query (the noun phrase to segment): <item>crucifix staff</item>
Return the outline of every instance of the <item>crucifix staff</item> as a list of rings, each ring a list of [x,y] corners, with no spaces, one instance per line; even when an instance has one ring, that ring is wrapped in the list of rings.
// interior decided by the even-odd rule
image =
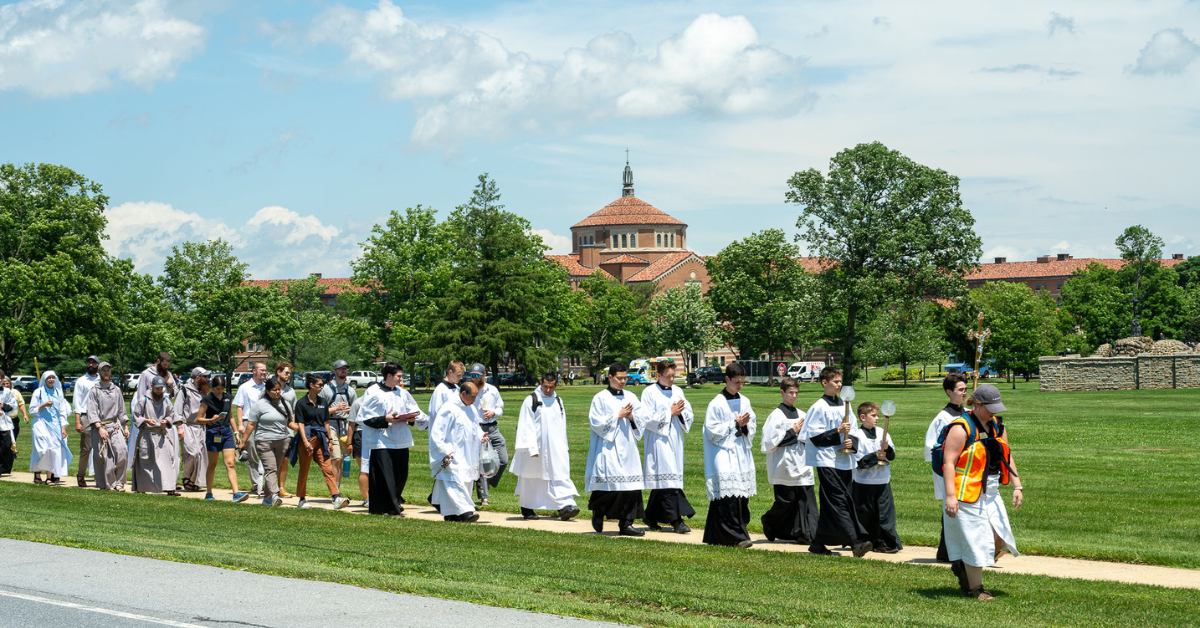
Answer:
[[[973,330],[969,330],[967,335],[968,339],[976,341],[976,352],[974,366],[972,392],[978,387],[980,361],[982,354],[984,341],[992,334],[989,327],[987,330],[983,326],[984,313],[980,312],[977,318],[977,328]]]

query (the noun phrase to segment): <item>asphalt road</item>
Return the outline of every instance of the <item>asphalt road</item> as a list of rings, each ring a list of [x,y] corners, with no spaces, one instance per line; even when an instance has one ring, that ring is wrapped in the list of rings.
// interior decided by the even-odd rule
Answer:
[[[340,626],[363,628],[486,626],[490,628],[592,628],[611,624],[411,595],[390,593],[340,584],[301,580],[0,538],[0,554],[5,568],[0,569],[0,623],[6,628],[145,628],[154,626],[199,627],[228,626],[298,628]]]

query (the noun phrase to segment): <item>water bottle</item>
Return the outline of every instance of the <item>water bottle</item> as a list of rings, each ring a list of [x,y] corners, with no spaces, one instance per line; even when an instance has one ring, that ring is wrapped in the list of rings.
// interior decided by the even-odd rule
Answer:
[[[349,478],[351,469],[351,461],[352,457],[350,455],[346,455],[343,457],[342,470],[342,478]]]

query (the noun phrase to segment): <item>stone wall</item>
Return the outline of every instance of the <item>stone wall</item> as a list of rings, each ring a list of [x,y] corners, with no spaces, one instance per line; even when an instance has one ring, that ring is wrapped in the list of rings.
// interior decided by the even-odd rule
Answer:
[[[1142,354],[1135,357],[1129,356],[1094,358],[1064,357],[1043,357],[1039,359],[1040,373],[1040,387],[1042,391],[1081,391],[1192,388],[1200,388],[1200,353],[1182,353],[1173,355],[1160,355]]]

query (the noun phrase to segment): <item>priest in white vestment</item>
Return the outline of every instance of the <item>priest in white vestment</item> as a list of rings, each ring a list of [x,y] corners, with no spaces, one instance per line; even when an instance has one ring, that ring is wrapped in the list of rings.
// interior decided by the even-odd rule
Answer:
[[[537,519],[536,510],[553,510],[559,518],[565,521],[577,516],[580,512],[573,497],[579,494],[570,476],[570,464],[564,405],[561,398],[555,394],[559,376],[557,372],[548,372],[542,376],[539,387],[523,400],[519,413],[516,436],[516,446],[510,471],[517,476],[516,492],[523,517],[527,520]]]
[[[657,381],[642,391],[640,413],[646,429],[644,436],[645,487],[650,493],[645,511],[644,523],[652,530],[659,531],[663,524],[671,526],[674,532],[684,534],[691,531],[683,520],[694,516],[695,512],[683,491],[684,436],[689,432],[694,420],[693,409],[679,386],[674,385],[676,367],[673,361],[661,359],[656,366],[658,376]]]
[[[644,517],[642,494],[644,483],[640,452],[637,445],[645,430],[638,411],[640,402],[637,396],[624,390],[629,368],[625,363],[613,363],[609,368],[609,384],[607,389],[595,394],[589,411],[590,443],[587,464],[585,470],[585,490],[590,493],[589,507],[592,511],[592,525],[596,532],[602,532],[605,518],[619,521],[619,534],[627,536],[645,536],[643,532],[632,527],[635,520]]]

